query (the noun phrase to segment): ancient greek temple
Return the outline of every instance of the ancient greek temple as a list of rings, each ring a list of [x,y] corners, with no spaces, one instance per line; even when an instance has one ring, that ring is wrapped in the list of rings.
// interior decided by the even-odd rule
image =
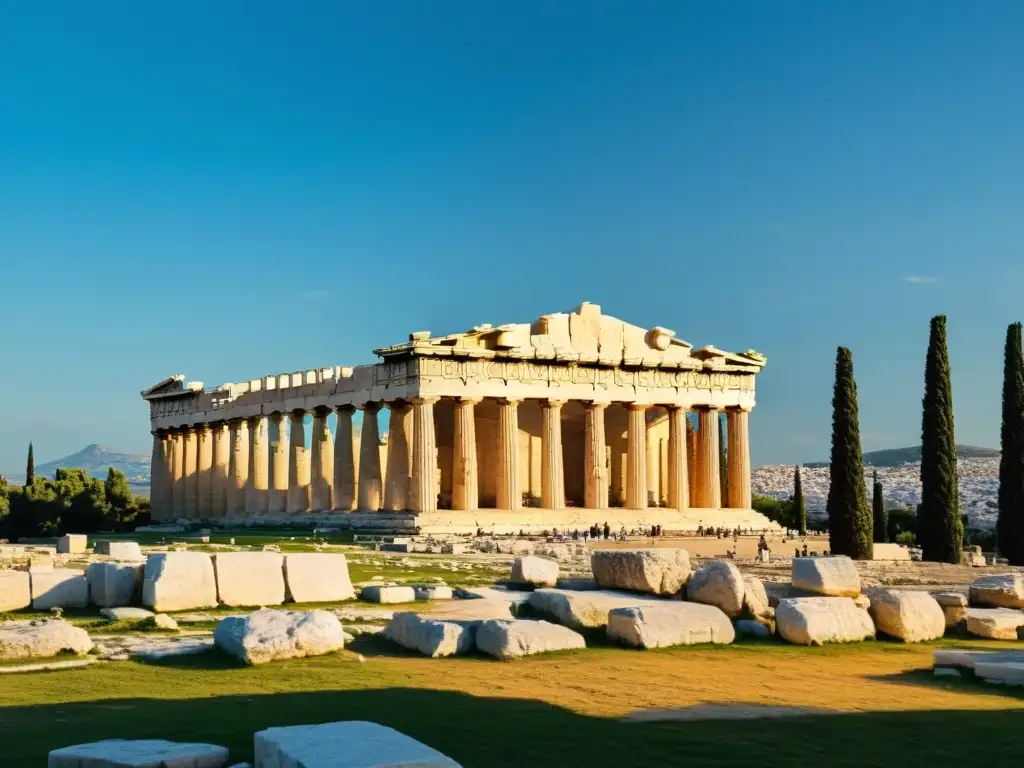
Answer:
[[[711,346],[696,348],[665,327],[641,328],[603,314],[597,304],[584,303],[572,312],[543,315],[531,324],[480,325],[462,333],[436,337],[425,331],[413,332],[404,343],[375,350],[379,363],[355,367],[335,366],[274,375],[209,388],[176,374],[140,393],[151,406],[153,519],[225,520],[257,525],[308,520],[355,528],[458,532],[509,532],[585,528],[594,523],[631,528],[661,524],[667,532],[713,525],[757,530],[774,526],[751,508],[748,419],[755,402],[755,379],[767,359],[756,352],[728,353]]]

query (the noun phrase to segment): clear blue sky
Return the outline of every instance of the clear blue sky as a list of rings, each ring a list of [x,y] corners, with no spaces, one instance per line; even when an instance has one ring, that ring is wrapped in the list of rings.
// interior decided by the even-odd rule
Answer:
[[[95,442],[148,453],[148,420],[139,391],[171,373],[212,384],[310,367],[372,362],[372,347],[397,342],[417,328],[446,333],[483,322],[523,321],[591,299],[630,323],[668,326],[689,342],[767,354],[751,428],[755,464],[827,458],[835,345],[854,349],[865,450],[917,443],[928,317],[948,314],[958,439],[973,444],[997,444],[1002,345],[1006,325],[1024,316],[1024,2],[861,2],[454,2],[33,2],[0,8],[0,341],[0,469],[19,470],[30,438],[42,462]]]

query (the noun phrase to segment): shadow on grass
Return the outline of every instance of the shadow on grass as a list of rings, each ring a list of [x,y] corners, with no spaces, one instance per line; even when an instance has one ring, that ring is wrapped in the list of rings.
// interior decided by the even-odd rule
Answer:
[[[866,679],[900,685],[952,690],[977,694],[984,694],[1024,701],[1024,687],[1020,686],[989,683],[978,677],[969,669],[960,669],[960,677],[948,676],[935,676],[933,669],[918,669],[887,675],[870,676]],[[1024,716],[1021,723],[1024,725]]]

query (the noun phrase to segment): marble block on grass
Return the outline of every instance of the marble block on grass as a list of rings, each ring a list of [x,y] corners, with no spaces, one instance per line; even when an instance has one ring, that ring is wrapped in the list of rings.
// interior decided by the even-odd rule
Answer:
[[[544,621],[538,621],[515,619],[511,620],[490,620],[482,622],[476,629],[476,648],[484,653],[503,660],[546,652],[571,649],[581,649],[586,647],[583,636],[565,627]]]
[[[412,586],[380,586],[372,585],[363,587],[360,593],[360,599],[366,602],[372,602],[384,604],[393,604],[411,602],[415,602],[417,596]]]
[[[7,622],[0,625],[0,661],[51,657],[61,653],[86,654],[92,649],[93,644],[87,632],[63,620],[43,620]]]
[[[89,601],[89,583],[84,571],[69,569],[36,570],[32,568],[29,573],[31,581],[32,597],[32,606],[34,610],[48,610],[55,607],[86,607]]]
[[[339,553],[297,553],[284,555],[284,572],[288,598],[297,603],[336,602],[353,599],[355,594],[350,578],[346,556]]]
[[[715,606],[730,617],[737,617],[743,610],[746,587],[743,575],[733,563],[723,560],[714,560],[704,564],[694,571],[686,587],[686,600]],[[767,608],[767,598],[765,597],[765,608]]]
[[[1019,629],[1024,626],[1024,611],[1005,608],[968,608],[966,612],[966,630],[969,634],[988,639],[1007,640],[1017,640],[1019,636]]]
[[[474,649],[474,630],[472,622],[440,621],[422,617],[412,612],[398,612],[389,622],[383,633],[385,637],[407,649],[414,650],[431,657],[440,657],[468,653]]]
[[[67,534],[58,538],[56,549],[57,554],[84,554],[87,550],[87,536],[83,534]]]
[[[126,606],[139,602],[145,567],[143,563],[127,563],[97,562],[89,565],[86,574],[89,584],[90,601],[95,605],[103,608]]]
[[[854,562],[848,556],[821,556],[819,557],[797,557],[792,560],[792,586],[818,595],[855,597],[860,594],[861,586],[860,577]]]
[[[130,541],[98,541],[95,545],[95,554],[108,556],[116,560],[138,562],[145,560],[138,543]]]
[[[782,600],[776,610],[777,631],[781,637],[791,643],[801,645],[821,645],[825,643],[858,642],[875,636],[875,627],[867,610],[859,608],[850,597],[813,597],[809,598],[791,598]]]
[[[688,552],[684,549],[662,548],[633,550],[598,550],[591,554],[591,566],[595,580],[600,587],[610,589],[623,589],[658,595],[673,595],[678,593],[691,577],[691,567]]]
[[[875,588],[868,590],[867,595],[870,601],[869,612],[878,631],[906,642],[919,642],[937,639],[943,636],[946,626],[946,618],[941,605],[928,593],[923,591]]]
[[[970,602],[972,606],[1019,609],[1024,607],[1024,573],[1011,573],[980,577],[970,585]]]
[[[232,607],[279,605],[285,601],[284,561],[282,554],[271,552],[230,552],[215,554],[214,559],[219,603]]]
[[[562,625],[575,630],[602,628],[608,624],[609,612],[614,609],[654,605],[666,602],[650,596],[639,595],[635,593],[606,590],[592,590],[580,591],[544,588],[533,591],[527,602],[530,608],[553,619]]]
[[[677,601],[669,602],[663,604],[633,608],[621,608],[610,610],[608,617],[607,634],[612,639],[634,647],[645,648],[655,648],[706,643],[729,644],[735,639],[735,630],[729,618],[716,606]]]
[[[123,740],[117,739],[96,742],[57,749],[49,752],[47,768],[222,768],[228,764],[229,752],[227,748],[208,744],[171,742],[162,740]]]
[[[212,559],[207,553],[181,551],[151,554],[147,560],[144,573],[143,592],[143,604],[159,612],[213,608],[217,606],[217,583]]]
[[[217,647],[248,665],[257,665],[272,661],[321,655],[339,650],[344,647],[344,633],[341,623],[332,612],[320,610],[307,612],[266,609],[257,611],[247,616],[233,616],[222,619],[214,631],[214,642]]]
[[[22,571],[0,570],[0,613],[24,609],[31,605],[32,599],[30,576],[28,572]]]
[[[557,583],[559,571],[558,561],[533,555],[524,555],[514,558],[510,581],[516,584],[527,584],[540,587],[552,587]]]

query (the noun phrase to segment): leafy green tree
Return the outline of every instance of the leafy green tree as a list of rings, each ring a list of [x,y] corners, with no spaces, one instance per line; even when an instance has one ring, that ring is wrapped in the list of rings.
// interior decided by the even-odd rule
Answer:
[[[959,563],[962,551],[963,527],[959,506],[956,447],[955,443],[952,399],[945,316],[932,317],[925,373],[925,391],[923,399],[921,475],[922,491],[918,525],[918,537],[924,561]]]
[[[1022,351],[1022,327],[1020,322],[1008,326],[1005,345],[1002,403],[1001,450],[998,498],[997,541],[1001,554],[1007,558],[1011,565],[1024,565],[1024,355]]]
[[[793,500],[783,500],[765,496],[753,495],[752,500],[752,508],[785,528],[794,528]]]
[[[794,527],[798,529],[800,535],[806,535],[807,531],[807,525],[806,504],[802,488],[802,481],[801,477],[800,466],[796,464],[794,475],[794,494],[793,498],[794,514]]]
[[[860,439],[857,394],[851,350],[841,346],[837,350],[833,404],[833,424],[830,469],[830,485],[827,504],[831,553],[844,554],[856,559],[871,559],[873,552],[872,540],[873,526],[870,511],[867,504],[863,473],[863,459]]]
[[[105,497],[106,503],[116,510],[127,510],[132,504],[133,498],[125,476],[122,471],[110,466],[105,483]]]
[[[30,488],[34,486],[35,477],[34,456],[34,451],[33,444],[31,440],[28,449],[26,471],[26,478],[25,487]]]
[[[889,541],[896,541],[899,533],[908,533],[915,535],[918,527],[916,510],[904,507],[898,507],[896,508],[890,508],[886,511],[887,525],[887,537]]]
[[[875,471],[873,477],[873,493],[872,508],[874,541],[880,543],[884,543],[888,542],[888,526],[887,515],[884,503],[884,495],[882,483],[879,481],[877,471]]]
[[[62,528],[65,533],[90,533],[98,530],[104,526],[107,510],[105,488],[102,482],[90,478],[85,488],[72,499],[68,509],[62,520]]]

